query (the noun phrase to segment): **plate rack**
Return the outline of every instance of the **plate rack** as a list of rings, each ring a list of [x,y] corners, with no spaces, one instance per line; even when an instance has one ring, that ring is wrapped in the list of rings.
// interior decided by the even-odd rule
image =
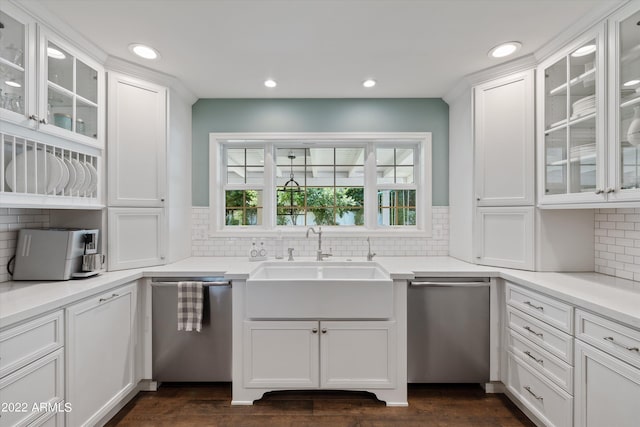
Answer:
[[[29,205],[40,204],[44,206],[53,205],[98,205],[101,182],[101,160],[99,156],[0,132],[0,164],[1,168],[0,181],[0,195],[5,200],[0,204]]]

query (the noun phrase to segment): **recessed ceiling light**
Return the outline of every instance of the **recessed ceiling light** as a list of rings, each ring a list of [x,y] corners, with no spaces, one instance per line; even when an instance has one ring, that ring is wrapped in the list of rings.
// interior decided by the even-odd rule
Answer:
[[[61,51],[55,48],[51,47],[47,47],[47,56],[56,59],[65,59],[66,55]]]
[[[522,47],[522,43],[515,41],[510,42],[506,42],[494,47],[488,52],[488,56],[495,58],[502,58],[513,54],[517,51]]]
[[[136,55],[142,58],[151,60],[159,58],[159,52],[155,49],[149,46],[137,43],[129,44],[129,50]]]
[[[362,83],[365,88],[370,88],[375,86],[376,84],[376,80],[371,79],[367,79]]]
[[[14,80],[7,80],[9,81],[5,81],[5,85],[17,88],[19,88],[23,86],[18,82]]]
[[[264,81],[264,85],[269,88],[273,88],[277,86],[277,84],[275,80],[271,79],[268,79]]]
[[[596,51],[596,46],[593,44],[589,44],[591,45],[586,45],[579,48],[570,55],[573,57],[578,57],[585,56],[592,53]]]
[[[624,83],[623,86],[626,87],[634,86],[640,84],[640,80],[634,79],[632,80],[630,80]]]

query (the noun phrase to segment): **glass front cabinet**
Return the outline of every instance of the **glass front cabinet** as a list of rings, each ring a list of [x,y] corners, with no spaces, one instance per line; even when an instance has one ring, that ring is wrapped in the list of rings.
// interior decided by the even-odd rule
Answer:
[[[54,36],[43,26],[37,24],[20,10],[9,4],[3,4],[0,14],[0,119],[97,148],[104,148],[104,98],[105,94],[104,69],[101,65]]]
[[[587,34],[567,49],[550,58],[539,66],[537,75],[538,97],[538,118],[539,158],[539,204],[588,203],[605,201],[607,194],[605,168],[606,157],[605,138],[605,73],[604,24],[592,32]]]
[[[610,121],[609,132],[609,151],[610,161],[609,178],[610,186],[613,190],[609,197],[609,201],[640,201],[640,13],[637,3],[613,15],[609,21],[609,68],[610,72],[609,83],[609,117]]]

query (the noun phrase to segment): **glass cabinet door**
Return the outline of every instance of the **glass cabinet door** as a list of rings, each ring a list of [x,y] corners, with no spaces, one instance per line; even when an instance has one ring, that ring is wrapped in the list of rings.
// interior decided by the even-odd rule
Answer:
[[[622,193],[639,193],[640,183],[640,63],[640,10],[619,22],[618,33],[617,53],[618,62],[617,66],[618,74],[617,78],[618,86],[612,94],[616,100],[616,105],[618,121],[612,125],[618,127],[617,149],[618,175],[616,186]],[[635,194],[634,198],[640,198],[640,194]]]
[[[3,11],[0,12],[0,108],[25,116],[26,84],[25,56],[26,42],[26,25]]]
[[[600,67],[599,36],[581,43],[575,47],[564,56],[543,67],[541,86],[544,93],[543,105],[544,111],[543,117],[544,155],[542,160],[544,164],[544,193],[540,195],[542,200],[554,200],[562,203],[574,201],[596,201],[603,198],[604,176],[600,174],[599,151],[599,125],[596,104],[601,94],[599,81],[601,72]]]
[[[46,117],[48,125],[93,139],[98,139],[98,70],[79,59],[66,49],[50,40],[46,40],[46,59],[47,67],[46,76],[47,98]]]

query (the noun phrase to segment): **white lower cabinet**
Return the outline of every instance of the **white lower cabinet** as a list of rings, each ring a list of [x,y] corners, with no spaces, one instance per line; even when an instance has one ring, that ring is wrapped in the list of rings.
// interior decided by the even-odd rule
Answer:
[[[165,237],[164,208],[108,208],[108,244],[109,248],[108,267],[109,271],[159,265],[164,264],[164,243]]]
[[[600,426],[633,427],[637,426],[640,419],[640,370],[614,357],[587,344],[576,341],[576,377],[575,400],[575,414],[576,426]]]
[[[64,350],[61,348],[0,379],[0,402],[2,406],[0,416],[0,426],[4,427],[13,426],[40,425],[41,420],[47,419],[48,416],[53,416],[58,424],[64,419],[64,358],[63,354]]]
[[[95,425],[100,419],[135,387],[134,374],[135,319],[137,290],[135,282],[68,307],[66,311],[67,353],[67,401],[73,405],[73,410],[67,413],[67,425],[72,426]]]
[[[395,370],[397,349],[395,321],[245,321],[244,326],[245,351],[244,356],[244,385],[248,388],[292,389],[311,388],[343,389],[382,388],[393,388],[396,384]]]
[[[563,427],[568,427],[572,425],[573,397],[545,377],[531,368],[518,357],[509,351],[508,366],[508,377],[507,388],[530,410],[548,426]]]

